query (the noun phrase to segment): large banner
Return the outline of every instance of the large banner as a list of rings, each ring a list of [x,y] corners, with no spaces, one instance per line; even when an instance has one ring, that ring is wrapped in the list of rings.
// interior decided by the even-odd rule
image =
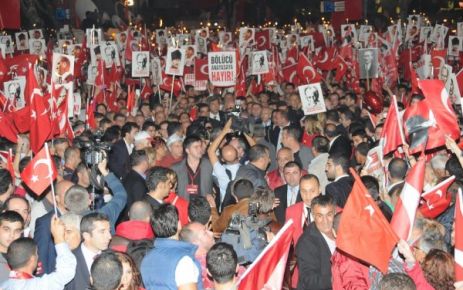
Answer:
[[[236,74],[237,70],[236,57],[235,51],[224,51],[222,52],[212,52],[208,53],[208,59],[209,79],[214,86],[223,87],[234,86],[236,82]]]

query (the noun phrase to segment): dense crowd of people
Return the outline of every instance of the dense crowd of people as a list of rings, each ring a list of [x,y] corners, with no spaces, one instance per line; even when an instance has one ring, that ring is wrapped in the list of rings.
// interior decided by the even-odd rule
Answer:
[[[458,36],[460,46],[455,55],[449,42],[449,54],[443,63],[428,62],[432,68],[425,73],[419,61],[429,51],[445,51],[446,36],[437,35],[423,41],[416,31],[418,22],[412,18],[404,32],[382,31],[371,27],[360,41],[350,25],[344,28],[352,33],[335,37],[331,26],[287,27],[291,32],[275,30],[274,40],[265,57],[257,61],[259,66],[268,65],[265,73],[253,75],[255,50],[267,50],[256,34],[264,31],[240,29],[240,40],[225,43],[222,34],[200,28],[194,41],[203,40],[207,51],[197,51],[192,61],[175,62],[178,53],[168,54],[172,42],[178,50],[180,34],[152,43],[145,26],[127,30],[128,45],[118,45],[117,55],[108,49],[108,57],[118,57],[111,66],[105,65],[100,49],[95,48],[95,27],[90,28],[91,39],[85,37],[78,53],[52,43],[28,55],[15,50],[0,58],[0,69],[11,70],[0,81],[6,83],[24,75],[26,84],[3,94],[0,135],[0,289],[133,290],[145,289],[216,290],[255,289],[238,283],[288,221],[292,222],[291,244],[285,269],[280,271],[283,285],[266,285],[271,289],[376,289],[380,290],[463,289],[458,273],[460,249],[456,248],[456,238],[463,235],[463,229],[456,228],[456,216],[463,215],[457,201],[463,186],[463,156],[459,137],[461,120],[459,74],[450,74],[461,67],[463,36]],[[397,244],[393,253],[386,253],[389,267],[386,271],[336,246],[341,224],[365,222],[342,220],[344,208],[348,208],[354,185],[360,182],[376,206],[366,210],[380,209],[381,217],[396,233]],[[232,89],[215,86],[207,79],[205,88],[199,89],[196,82],[186,84],[187,75],[159,75],[150,65],[148,77],[134,78],[132,68],[132,39],[152,58],[159,58],[159,68],[185,66],[181,70],[195,70],[195,57],[207,61],[207,52],[236,51],[236,82]],[[453,89],[442,102],[448,110],[443,113],[428,103],[433,96],[417,80],[416,72],[438,82],[442,91]],[[405,236],[395,230],[404,223],[399,213],[410,206],[413,216],[408,216],[409,228]],[[53,56],[54,52],[75,56],[73,70],[66,73],[66,59]],[[320,82],[320,90],[310,95],[300,88]],[[63,109],[59,99],[74,98],[73,108]],[[92,83],[88,81],[94,56],[96,71]],[[418,194],[416,207],[409,191],[412,185]],[[25,63],[37,61],[36,74]],[[366,52],[363,58],[355,53],[363,48],[374,49]],[[36,190],[44,175],[46,190]],[[391,137],[403,130],[402,143]],[[298,39],[310,35],[305,46]],[[44,149],[47,157],[36,160]],[[432,71],[436,67],[450,75]],[[140,59],[140,71],[147,64]],[[268,41],[274,36],[260,34]],[[310,108],[322,108],[311,114]],[[66,83],[72,83],[70,94]]]

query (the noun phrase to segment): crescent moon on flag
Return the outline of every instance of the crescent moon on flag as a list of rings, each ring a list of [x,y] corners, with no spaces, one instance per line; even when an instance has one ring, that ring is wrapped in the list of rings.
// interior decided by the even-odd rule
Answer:
[[[200,72],[205,75],[208,75],[208,72],[205,70],[208,68],[208,64],[203,64],[200,68]]]
[[[305,67],[302,71],[303,75],[309,79],[309,80],[313,80],[315,76],[315,72],[313,67],[309,66]],[[310,77],[305,74],[306,71],[309,71],[311,75],[310,76]]]
[[[436,56],[432,58],[434,59],[438,59],[440,61],[439,68],[444,64],[446,63],[443,57],[439,56]]]
[[[447,91],[444,86],[441,92],[441,101],[443,104],[445,108],[449,113],[454,114],[452,110],[450,109],[449,104],[449,95]]]
[[[48,176],[44,177],[46,178],[50,178],[52,177],[52,173],[50,161],[46,159],[42,158],[44,159],[40,159],[34,164],[33,169],[35,170],[39,165],[43,165],[47,166]]]
[[[294,72],[292,72],[289,78],[289,82],[293,82],[293,80],[297,73],[295,70]]]
[[[265,45],[267,40],[265,36],[260,36],[258,39],[259,46],[261,46],[261,47]],[[261,40],[262,38],[262,42]]]
[[[60,130],[63,130],[65,128],[67,116],[63,115],[62,117],[61,115],[61,121],[60,119],[59,126]],[[63,114],[65,114],[64,112]]]
[[[294,58],[292,57],[290,57],[286,60],[292,64],[295,64],[296,62]]]
[[[317,62],[322,63],[323,63],[327,62],[328,58],[328,54],[325,50],[323,56],[323,58]]]

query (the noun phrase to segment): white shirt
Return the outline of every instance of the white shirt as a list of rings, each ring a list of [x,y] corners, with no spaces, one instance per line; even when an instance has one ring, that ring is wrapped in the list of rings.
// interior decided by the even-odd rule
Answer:
[[[305,223],[305,222],[307,218],[308,213],[307,208],[308,207],[304,204],[303,208],[303,212],[304,214],[302,216],[302,222],[301,224],[303,228]],[[314,219],[313,218],[312,211],[310,214],[310,222],[313,222]]]
[[[342,175],[334,179],[336,180],[332,181],[335,182],[344,177],[348,177],[350,175],[344,174],[346,175]]]
[[[100,253],[94,253],[87,248],[83,242],[81,245],[81,250],[85,260],[89,273],[90,273],[91,267],[94,261],[94,258]]]
[[[230,181],[235,179],[236,175],[237,172],[241,165],[240,163],[232,164],[221,164],[218,160],[213,166],[213,175],[217,177],[217,181],[219,186],[221,202],[223,201],[226,191],[228,184]],[[229,177],[226,172],[226,168],[230,171],[231,175],[231,180]]]
[[[209,117],[212,119],[216,119],[214,120],[220,121],[220,115],[219,113],[213,114],[211,111],[209,115]]]
[[[125,139],[123,139],[126,145],[126,147],[128,151],[128,152],[130,156],[133,150],[134,146],[133,144],[128,144]]]
[[[61,290],[74,278],[76,271],[76,259],[66,243],[56,244],[55,247],[57,253],[56,266],[56,270],[50,274],[46,274],[41,277],[35,277],[31,279],[10,279],[1,284],[0,288],[4,290],[21,290],[25,289],[54,290]]]
[[[199,274],[199,270],[198,268],[192,259],[188,256],[183,256],[185,257],[181,258],[176,267],[175,272],[175,281],[177,286],[194,283],[198,283]]]
[[[292,187],[289,185],[288,184],[287,195],[287,207],[288,207],[296,203],[297,195],[299,191],[299,185],[294,187]]]
[[[327,236],[323,233],[321,233],[323,237],[327,243],[330,250],[331,254],[333,254],[336,248],[336,242],[337,241],[333,240]]]
[[[338,135],[334,137],[329,143],[329,147],[330,149],[332,145],[337,138],[339,138],[340,135]]]

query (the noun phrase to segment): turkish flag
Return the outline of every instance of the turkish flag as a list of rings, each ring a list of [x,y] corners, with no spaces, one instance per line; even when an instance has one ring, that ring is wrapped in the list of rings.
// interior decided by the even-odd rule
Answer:
[[[457,83],[460,93],[460,97],[463,97],[463,69],[461,69],[456,75],[456,79]],[[463,59],[463,56],[462,57]]]
[[[30,106],[26,106],[21,109],[11,113],[12,118],[15,126],[17,129],[19,133],[24,133],[29,131],[30,129],[31,119]]]
[[[43,96],[38,86],[33,70],[29,70],[28,78],[27,80],[30,86],[31,93],[30,98],[31,102],[30,109],[31,114],[30,125],[30,143],[32,151],[36,153],[40,150],[46,141],[51,135],[52,129],[52,123],[50,119],[49,113],[45,104]]]
[[[396,150],[400,146],[404,144],[404,137],[401,124],[401,120],[399,114],[396,97],[394,95],[391,102],[383,127],[381,134],[380,140],[383,150],[383,155],[386,155]]]
[[[195,61],[194,68],[194,72],[195,80],[198,81],[205,81],[209,80],[208,69],[208,59],[206,58],[196,58]]]
[[[11,0],[7,1],[2,1],[2,8],[0,11],[0,28],[1,30],[10,29],[20,29],[21,25],[20,8],[20,1],[18,0]]]
[[[458,282],[463,281],[463,198],[461,188],[460,188],[457,195],[455,209],[455,217],[454,221],[455,231],[455,248],[454,252],[455,258],[455,281]]]
[[[133,35],[131,29],[128,29],[126,33],[127,35],[125,51],[125,60],[130,61],[132,61],[132,44],[134,41]]]
[[[419,79],[417,74],[415,70],[412,65],[412,63],[409,63],[411,79],[411,92],[412,94],[416,94],[419,93],[419,87],[418,83]]]
[[[51,183],[57,176],[57,171],[54,163],[50,157],[47,145],[38,152],[26,167],[21,174],[21,178],[24,183],[35,193],[39,196],[43,193],[46,188],[51,185]]]
[[[315,54],[313,59],[316,67],[321,69],[322,70],[326,70],[328,71],[334,69],[334,67],[333,63],[335,59],[336,53],[336,48],[334,47],[323,47],[318,54]]]
[[[143,86],[141,92],[140,91],[140,96],[142,100],[148,100],[153,93],[154,93],[151,86],[151,81],[148,79],[150,78],[145,78]]]
[[[51,111],[51,119],[53,123],[53,135],[62,135],[66,133],[68,120],[68,95],[66,90],[61,86],[57,89],[55,85],[56,84],[52,84],[52,91],[51,96],[53,104],[50,109]]]
[[[300,80],[301,80],[301,84],[308,84],[321,82],[323,78],[322,77],[315,68],[305,55],[301,53],[297,65],[297,74]]]
[[[345,75],[347,71],[348,65],[340,55],[337,55],[336,59],[334,63],[336,68],[335,80],[339,83],[342,79],[344,75]]]
[[[336,247],[352,256],[378,268],[382,272],[386,274],[392,250],[398,241],[398,238],[385,218],[359,177],[355,171],[351,169],[352,175],[355,179],[353,187],[342,213],[336,239]]]
[[[290,219],[266,247],[254,262],[252,263],[241,277],[238,283],[238,290],[259,289],[281,289],[286,268],[286,264],[291,243],[294,226],[293,221]]]
[[[0,112],[0,125],[1,123],[0,130],[0,136],[5,138],[10,141],[14,143],[17,143],[17,139],[19,133],[14,125],[13,119],[11,115]]]
[[[239,74],[238,72],[237,81],[235,87],[235,94],[237,97],[244,96],[246,95],[247,91],[245,73],[244,69],[241,65],[240,70]]]
[[[403,126],[406,139],[407,138],[409,146],[409,152],[412,154],[422,151],[426,150],[426,145],[429,141],[431,137],[429,132],[429,128],[433,126],[437,127],[435,119],[433,114],[429,108],[427,103],[423,100],[415,103],[415,104],[408,106],[403,115]]]
[[[440,80],[419,80],[419,86],[425,97],[425,101],[432,112],[435,119],[436,125],[429,128],[429,138],[427,144],[426,149],[431,149],[446,145],[445,144],[445,136],[449,134],[452,139],[457,140],[460,136],[460,132],[457,115],[455,113],[450,102],[449,95],[445,87],[445,84]]]
[[[282,69],[283,77],[284,81],[298,85],[299,83],[299,78],[297,72],[297,70],[298,64],[293,64],[288,66],[287,66]]]
[[[255,35],[257,50],[271,50],[270,30],[266,29],[265,30],[256,32]]]
[[[95,78],[95,86],[99,87],[100,88],[105,88],[109,87],[110,78],[108,77],[105,66],[105,63],[103,59],[99,59],[101,60],[97,60],[97,70]]]
[[[95,103],[95,99],[93,99],[87,103],[86,114],[86,121],[88,126],[92,129],[96,129],[97,127],[96,121],[94,115],[95,108],[96,104]]]
[[[128,88],[127,105],[127,109],[129,114],[130,114],[135,106],[136,98],[135,94],[135,90],[133,88],[132,91],[130,85]]]
[[[410,237],[414,222],[416,213],[424,183],[425,167],[425,158],[420,158],[406,176],[405,183],[396,205],[395,210],[391,222],[391,226],[399,237],[401,239],[408,241]]]
[[[163,70],[162,74],[163,78],[162,80],[162,84],[160,84],[160,89],[165,90],[163,91],[170,92],[172,89],[172,81],[173,83],[173,93],[176,97],[177,96],[179,95],[183,88],[182,82],[179,77],[178,77],[167,75],[166,75]]]
[[[451,196],[447,193],[448,187],[452,184],[455,179],[455,176],[451,176],[427,191],[421,195],[422,200],[419,209],[424,217],[434,219],[446,210],[450,204],[451,200]]]
[[[290,47],[287,52],[286,63],[284,64],[289,65],[294,64],[298,62],[298,52],[299,54],[298,48],[295,44],[294,46]]]
[[[447,49],[437,50],[439,49],[433,49],[431,52],[431,61],[433,68],[433,72],[434,78],[437,78],[439,76],[440,68],[445,64],[446,64]]]

